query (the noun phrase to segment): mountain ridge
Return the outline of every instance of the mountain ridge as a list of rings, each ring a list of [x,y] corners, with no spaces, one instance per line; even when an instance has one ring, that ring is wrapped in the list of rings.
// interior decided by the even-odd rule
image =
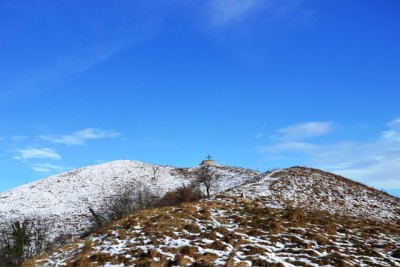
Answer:
[[[25,218],[44,217],[54,222],[56,235],[60,232],[67,233],[71,235],[81,234],[89,227],[91,215],[88,208],[100,209],[105,200],[131,187],[146,186],[153,192],[161,196],[167,192],[180,186],[189,184],[193,179],[192,177],[198,167],[188,168],[180,168],[149,164],[138,161],[118,160],[85,167],[58,174],[32,183],[26,184],[0,194],[0,221],[11,221]],[[259,173],[246,169],[233,167],[213,166],[222,177],[219,184],[221,191],[239,184],[248,177]]]
[[[241,185],[227,190],[226,194],[233,196],[237,196],[244,193],[251,199],[264,203],[264,205],[271,207],[283,208],[287,206],[294,206],[309,209],[323,210],[335,214],[345,214],[355,217],[359,216],[368,217],[389,222],[400,222],[400,198],[396,197],[363,184],[344,177],[317,169],[305,167],[294,166],[289,168],[274,170],[257,176]]]
[[[56,175],[28,184],[16,188],[0,194],[0,221],[7,221],[20,220],[25,218],[44,217],[51,221],[54,225],[53,236],[63,235],[76,236],[82,234],[90,227],[92,215],[89,211],[89,207],[99,211],[106,199],[119,194],[128,187],[148,186],[150,190],[160,196],[183,185],[187,185],[195,179],[196,171],[201,167],[181,168],[165,165],[154,165],[138,161],[120,160],[100,164],[92,165]],[[354,217],[360,216],[395,223],[400,222],[400,199],[383,193],[359,183],[340,176],[316,169],[297,166],[285,169],[279,169],[263,173],[238,167],[224,166],[209,166],[215,173],[221,176],[217,184],[212,187],[212,195],[220,194],[232,197],[241,197],[243,193],[248,198],[258,202],[266,207],[283,208],[290,206],[327,211],[336,214],[347,214]]]

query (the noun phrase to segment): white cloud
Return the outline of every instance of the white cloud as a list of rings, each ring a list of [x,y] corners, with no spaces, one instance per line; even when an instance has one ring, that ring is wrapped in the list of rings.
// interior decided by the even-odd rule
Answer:
[[[332,132],[334,128],[332,122],[304,122],[306,123],[301,123],[286,127],[278,130],[276,135],[272,136],[275,138],[281,140],[302,140],[323,135],[328,134]]]
[[[399,128],[400,130],[400,118],[396,119],[392,121],[391,120],[388,124],[388,127],[393,128]]]
[[[400,119],[396,119],[388,123],[387,125],[389,129],[386,131],[382,132],[381,138],[385,141],[396,141],[400,142]]]
[[[261,133],[257,133],[256,135],[255,133],[255,138],[257,138],[258,139],[263,137],[264,135]]]
[[[16,143],[19,142],[26,140],[28,137],[26,136],[14,136],[10,137],[10,139],[11,141]]]
[[[382,143],[379,141],[372,141],[374,142],[361,143],[339,144],[335,144],[323,147],[318,153],[312,154],[312,165],[331,171],[367,184],[379,189],[383,188],[388,189],[400,188],[400,181],[399,177],[400,169],[400,148],[399,144],[393,143]]]
[[[70,135],[54,136],[41,136],[41,138],[50,142],[59,144],[72,145],[81,145],[85,144],[86,141],[90,140],[108,138],[114,138],[120,136],[121,134],[115,131],[107,131],[98,129],[88,128],[83,130],[75,132],[74,133]]]
[[[23,141],[29,138],[27,137],[29,136],[10,136],[12,137],[4,136],[0,136],[0,142],[3,141],[10,141],[16,143]]]
[[[340,142],[320,144],[316,144],[311,142],[287,141],[288,140],[299,140],[309,138],[332,132],[332,123],[303,123],[281,129],[276,132],[281,134],[274,138],[275,144],[257,148],[258,152],[271,156],[281,156],[285,158],[292,157],[290,161],[296,161],[296,164],[311,166],[333,172],[369,185],[379,189],[400,189],[400,118],[387,124],[388,129],[380,133],[375,140],[364,142]],[[304,157],[293,158],[292,152],[299,152],[304,154]]]
[[[61,156],[54,151],[53,149],[45,148],[28,148],[26,149],[22,149],[18,151],[20,155],[19,156],[15,156],[14,159],[20,160],[37,159],[47,159],[60,160]]]
[[[259,153],[277,153],[291,151],[298,151],[302,152],[311,151],[318,149],[318,146],[310,143],[302,142],[284,142],[286,143],[281,143],[274,145],[269,146],[259,147],[257,149]]]
[[[66,170],[68,169],[60,166],[58,166],[48,163],[43,163],[41,164],[37,164],[33,165],[32,170],[36,172],[61,172]]]
[[[302,0],[218,0],[208,0],[201,2],[201,6],[205,2],[205,11],[208,22],[214,27],[222,29],[226,28],[232,25],[237,26],[247,25],[252,27],[238,28],[241,33],[251,31],[251,29],[259,29],[263,27],[274,27],[275,30],[283,21],[286,28],[288,23],[296,25],[301,24],[308,20],[313,13],[312,10],[304,5]]]
[[[215,25],[219,26],[223,26],[235,20],[243,18],[250,15],[253,12],[262,6],[261,4],[266,2],[265,1],[255,0],[211,0],[209,6],[210,18]]]

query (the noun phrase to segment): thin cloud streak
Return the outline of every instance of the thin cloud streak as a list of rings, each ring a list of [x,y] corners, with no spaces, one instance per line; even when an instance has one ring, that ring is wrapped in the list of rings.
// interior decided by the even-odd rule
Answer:
[[[18,151],[20,155],[19,156],[15,156],[14,159],[19,160],[39,159],[44,159],[61,160],[61,156],[52,149],[48,148],[28,148],[24,149],[21,149]]]
[[[68,56],[61,58],[55,62],[51,63],[47,68],[27,70],[8,84],[4,85],[5,89],[0,95],[0,100],[10,100],[28,97],[38,94],[45,90],[42,85],[51,81],[62,79],[71,75],[83,72],[108,59],[116,53],[123,49],[124,45],[120,44],[121,45],[111,45],[100,48],[96,46],[88,48],[81,52],[76,52]]]
[[[115,131],[109,130],[106,131],[104,130],[90,128],[86,128],[86,129],[80,131],[74,132],[74,133],[70,135],[54,136],[40,136],[41,139],[51,142],[51,143],[69,145],[83,145],[87,142],[86,141],[98,139],[111,138],[115,138],[121,135],[121,133]]]
[[[381,136],[382,140],[387,141],[389,141],[400,142],[400,119],[396,119],[388,123],[387,125],[389,129],[389,130],[383,132]]]
[[[210,1],[208,10],[211,22],[216,26],[220,27],[225,26],[230,23],[236,20],[244,18],[249,15],[253,12],[262,7],[263,1],[257,0],[214,0]]]
[[[295,151],[306,152],[313,151],[319,148],[318,146],[310,143],[302,142],[287,142],[283,143],[280,143],[275,145],[267,146],[261,146],[257,148],[258,153],[277,153],[291,151]]]
[[[333,132],[334,127],[332,122],[305,122],[286,127],[278,130],[273,137],[278,140],[302,140],[310,138],[328,134]]]
[[[58,166],[48,163],[41,163],[39,164],[35,164],[32,166],[32,170],[36,172],[42,172],[46,173],[55,172],[60,172],[68,170],[70,168],[61,167],[63,166]]]

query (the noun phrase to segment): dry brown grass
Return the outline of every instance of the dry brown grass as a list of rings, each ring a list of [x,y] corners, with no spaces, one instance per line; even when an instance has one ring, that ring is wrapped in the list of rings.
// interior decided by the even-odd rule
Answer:
[[[191,265],[192,261],[192,260],[186,257],[185,255],[181,254],[177,254],[175,257],[174,261],[180,266],[186,266]]]
[[[193,222],[192,223],[186,224],[184,227],[184,229],[192,233],[200,233],[201,231],[201,230],[197,223]]]
[[[214,230],[217,232],[223,235],[223,236],[227,236],[231,233],[227,228],[223,227],[219,226],[221,227],[218,227]]]
[[[122,256],[111,256],[107,253],[95,252],[94,246],[89,240],[85,241],[80,253],[73,256],[67,267],[96,266],[109,262],[119,264],[142,266],[214,266],[213,262],[219,257],[213,253],[200,254],[197,245],[205,249],[228,251],[228,244],[233,246],[234,250],[227,260],[226,266],[246,266],[245,262],[239,263],[234,261],[235,252],[243,252],[248,260],[255,266],[283,266],[264,261],[255,255],[265,255],[267,250],[256,245],[250,238],[256,237],[263,239],[268,246],[278,243],[286,244],[285,248],[280,251],[289,255],[306,255],[316,263],[337,266],[348,266],[349,258],[338,253],[339,249],[332,241],[335,237],[341,242],[351,242],[356,250],[346,253],[375,257],[381,257],[377,251],[400,258],[400,249],[396,248],[397,243],[389,240],[377,242],[369,241],[368,237],[378,238],[381,233],[396,233],[400,232],[398,227],[393,226],[387,227],[383,224],[331,215],[325,212],[315,211],[304,211],[298,208],[289,207],[285,209],[266,209],[250,203],[246,204],[240,203],[233,204],[225,199],[221,201],[205,201],[198,204],[183,204],[178,207],[149,210],[143,211],[123,219],[106,229],[102,230],[106,238],[115,242],[115,230],[121,239],[138,238],[144,233],[147,239],[139,245],[152,245],[166,253],[170,253],[176,256],[168,259],[156,249],[151,249],[145,253],[136,248],[137,244],[128,245],[129,252],[124,253],[138,259],[134,261]],[[183,237],[197,246],[173,247],[162,247],[166,236],[177,239]],[[237,223],[240,228],[231,232],[223,224]],[[137,226],[142,226],[142,233],[137,233],[131,229]],[[330,252],[328,256],[321,258],[317,252]],[[213,243],[206,245],[201,241],[203,239],[213,240]],[[294,259],[292,263],[301,266],[301,262]],[[23,267],[33,267],[32,263],[28,263]],[[70,247],[63,252],[73,249]]]
[[[333,235],[337,233],[337,226],[334,222],[331,222],[327,223],[324,227],[324,232],[328,234]]]
[[[179,250],[179,252],[180,254],[185,255],[190,257],[194,257],[198,252],[199,251],[197,247],[193,246],[185,246],[183,247]]]
[[[223,251],[227,251],[228,249],[227,245],[218,240],[204,247],[207,248],[217,250]]]
[[[202,235],[199,237],[211,240],[215,240],[214,241],[218,239],[218,237],[215,232],[216,231],[210,230],[212,231],[206,231],[200,234]]]
[[[284,267],[284,265],[280,263],[271,263],[263,260],[256,257],[250,257],[247,259],[251,261],[253,266],[264,267]]]
[[[289,221],[292,225],[297,226],[303,226],[306,221],[305,214],[304,212],[301,208],[288,206],[285,211],[284,218]]]
[[[220,257],[216,254],[212,253],[206,253],[201,255],[199,255],[195,258],[196,262],[202,264],[206,264],[200,266],[214,266],[213,261],[217,260]]]

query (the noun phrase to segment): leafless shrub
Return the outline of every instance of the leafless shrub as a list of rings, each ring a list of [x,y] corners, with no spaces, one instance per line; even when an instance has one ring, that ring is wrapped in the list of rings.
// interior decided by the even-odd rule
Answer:
[[[23,262],[35,256],[38,256],[51,248],[52,244],[49,237],[50,224],[44,220],[39,218],[27,219],[10,223],[3,223],[0,227],[0,267],[17,267],[21,266]]]
[[[137,211],[152,207],[154,206],[158,199],[157,195],[153,193],[151,189],[147,186],[145,186],[140,184],[135,187],[126,189],[118,194],[106,199],[101,207],[98,211],[94,211],[91,207],[89,210],[93,216],[94,224],[100,227],[103,225],[108,223],[113,220],[117,220],[122,218]]]
[[[197,201],[203,198],[202,194],[197,185],[195,184],[191,184],[187,186],[183,185],[182,186],[177,188],[173,191],[167,192],[165,196],[158,200],[155,204],[155,205],[159,207],[168,206],[173,206],[186,202],[192,202]]]

